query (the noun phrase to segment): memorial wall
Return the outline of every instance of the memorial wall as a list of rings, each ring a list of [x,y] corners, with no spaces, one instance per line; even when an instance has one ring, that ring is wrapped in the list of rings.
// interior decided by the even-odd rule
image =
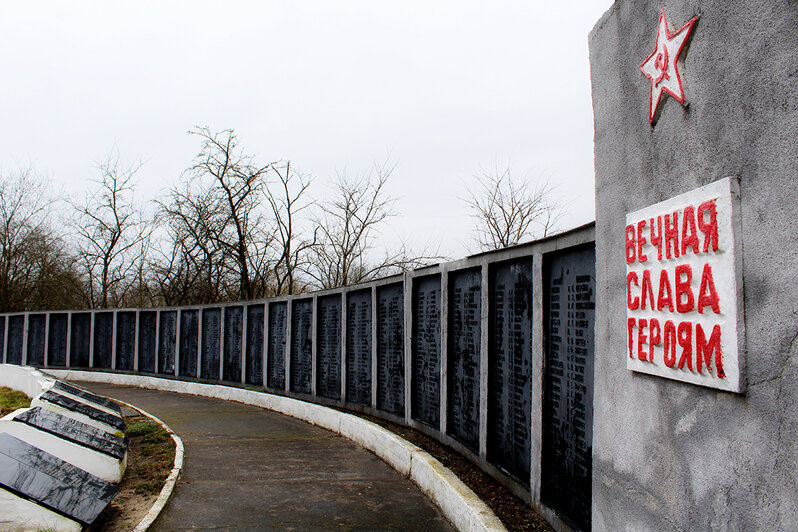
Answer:
[[[593,273],[593,228],[591,224],[551,238],[367,283],[323,292],[240,303],[157,309],[129,309],[0,315],[0,360],[10,363],[146,374],[261,388],[265,391],[352,409],[410,425],[460,450],[553,521],[585,524],[584,510],[591,497],[583,488],[590,480],[590,414],[592,410],[592,307],[595,288]],[[562,317],[552,317],[552,302],[544,312],[544,295],[554,286],[562,292]],[[552,472],[568,474],[568,482],[552,482]],[[545,373],[544,385],[534,386],[536,371]],[[556,318],[564,324],[556,331],[550,327]],[[551,508],[541,504],[541,489]],[[571,495],[577,503],[565,503]]]

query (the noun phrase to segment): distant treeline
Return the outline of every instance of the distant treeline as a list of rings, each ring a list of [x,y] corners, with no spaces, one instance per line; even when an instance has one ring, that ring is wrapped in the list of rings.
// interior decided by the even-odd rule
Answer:
[[[387,250],[376,242],[386,221],[397,214],[394,201],[384,188],[395,167],[385,162],[358,176],[339,174],[332,187],[315,199],[311,195],[312,177],[298,172],[289,161],[262,163],[243,150],[233,129],[216,132],[199,126],[188,133],[199,141],[200,150],[176,183],[163,196],[143,205],[135,200],[136,175],[142,164],[125,165],[116,152],[98,165],[90,189],[83,198],[54,198],[47,183],[32,169],[0,172],[0,312],[67,309],[172,306],[243,300],[299,293],[316,288],[331,288],[370,280],[440,260],[437,252],[410,250],[403,244]],[[479,173],[465,203],[475,220],[475,244],[484,251],[513,245],[530,236],[547,236],[561,214],[561,206],[550,201],[552,189],[546,185],[530,187],[526,179],[513,180],[509,168]]]

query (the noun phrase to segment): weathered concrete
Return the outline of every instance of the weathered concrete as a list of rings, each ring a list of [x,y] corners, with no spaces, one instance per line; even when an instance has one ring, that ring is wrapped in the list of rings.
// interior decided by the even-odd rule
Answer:
[[[172,499],[155,525],[158,530],[222,527],[229,530],[246,528],[313,530],[336,528],[352,529],[451,530],[451,526],[432,503],[407,479],[402,477],[373,454],[330,432],[295,419],[255,407],[215,399],[105,384],[83,384],[94,392],[123,400],[141,407],[162,419],[183,438],[186,454],[183,472]]]
[[[798,416],[795,405],[798,400],[798,226],[795,215],[798,156],[798,3],[732,0],[658,2],[618,0],[598,23],[589,37],[595,122],[597,299],[593,481],[593,527],[599,530],[687,530],[710,529],[745,530],[794,530],[798,519]],[[739,176],[741,186],[744,310],[748,387],[744,395],[718,391],[632,372],[626,369],[624,214],[728,176]],[[666,95],[657,125],[649,125],[649,83],[638,68],[654,48],[658,18],[663,6],[672,32],[698,15],[682,73],[688,108]]]

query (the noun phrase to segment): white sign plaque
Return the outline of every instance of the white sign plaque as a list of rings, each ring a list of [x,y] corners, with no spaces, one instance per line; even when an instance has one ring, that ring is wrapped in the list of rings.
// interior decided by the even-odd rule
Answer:
[[[739,183],[736,178],[726,178],[627,215],[625,233],[627,328],[627,369],[732,392],[743,392],[745,388],[745,358],[743,354],[743,312],[740,232]]]

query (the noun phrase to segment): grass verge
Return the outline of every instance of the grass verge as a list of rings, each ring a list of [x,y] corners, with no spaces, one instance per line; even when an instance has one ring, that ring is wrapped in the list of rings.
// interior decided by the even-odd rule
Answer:
[[[146,417],[139,415],[125,416],[127,427],[126,436],[129,440],[127,469],[124,477],[119,486],[120,492],[109,505],[92,528],[105,531],[132,530],[143,519],[157,498],[174,464],[175,445],[170,435],[158,424]]]
[[[20,408],[25,408],[30,407],[31,399],[21,392],[5,387],[0,387],[0,418]]]

